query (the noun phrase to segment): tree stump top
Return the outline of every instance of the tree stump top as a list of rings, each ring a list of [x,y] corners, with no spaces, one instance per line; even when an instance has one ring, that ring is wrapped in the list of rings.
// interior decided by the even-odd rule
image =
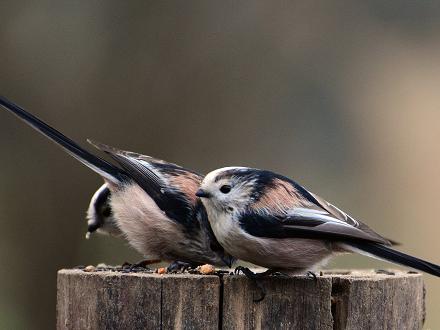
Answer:
[[[315,278],[306,276],[271,277],[258,280],[259,285],[267,293],[262,301],[254,302],[261,294],[261,289],[243,275],[208,275],[186,274],[126,273],[111,271],[87,272],[73,269],[58,271],[57,316],[57,329],[260,329],[405,329],[422,329],[425,316],[425,297],[422,276],[418,273],[393,270],[387,271],[351,270],[326,271]]]

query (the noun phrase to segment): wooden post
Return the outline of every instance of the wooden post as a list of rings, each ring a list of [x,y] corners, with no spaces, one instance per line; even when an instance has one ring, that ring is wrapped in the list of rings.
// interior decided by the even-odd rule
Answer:
[[[257,286],[242,275],[214,275],[129,273],[125,274],[111,271],[87,272],[80,270],[60,270],[58,274],[57,313],[57,329],[422,329],[425,315],[423,276],[412,272],[393,271],[387,274],[370,271],[327,272],[315,280],[309,277],[297,276],[289,278],[273,277],[260,280],[260,285],[266,290],[266,296],[261,302],[254,302],[254,298],[260,296],[260,290]]]

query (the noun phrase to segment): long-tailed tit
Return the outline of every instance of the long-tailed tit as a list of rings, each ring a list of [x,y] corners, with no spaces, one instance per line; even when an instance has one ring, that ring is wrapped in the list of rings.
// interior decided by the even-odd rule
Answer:
[[[25,110],[4,98],[0,97],[0,105],[14,114],[38,131],[62,147],[65,151],[101,176],[105,182],[92,199],[89,209],[89,232],[102,226],[103,231],[118,235],[119,229],[133,248],[149,259],[171,262],[178,261],[194,264],[208,263],[218,265],[231,265],[233,258],[226,254],[215,238],[209,225],[206,212],[201,201],[194,195],[203,177],[194,172],[171,163],[140,154],[120,150],[101,144],[89,141],[93,145],[108,154],[119,166],[110,163],[88,152],[76,143]],[[105,227],[106,220],[109,226]]]
[[[366,225],[355,219],[290,179],[270,171],[241,167],[229,167],[213,171],[205,177],[196,195],[201,198],[207,210],[209,221],[216,237],[225,250],[237,258],[274,270],[279,270],[295,273],[309,271],[322,264],[337,253],[356,252],[413,268],[440,277],[440,266],[403,253],[390,248],[392,242],[376,233]]]

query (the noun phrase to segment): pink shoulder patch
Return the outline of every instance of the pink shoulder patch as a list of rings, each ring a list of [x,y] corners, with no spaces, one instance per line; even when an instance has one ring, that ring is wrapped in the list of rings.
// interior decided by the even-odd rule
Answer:
[[[188,200],[195,204],[197,198],[195,194],[199,187],[201,183],[202,179],[201,177],[191,172],[187,172],[178,176],[169,176],[168,179],[171,186],[175,186],[178,190],[185,194]]]
[[[294,208],[302,205],[302,201],[299,194],[294,187],[290,184],[279,179],[275,179],[274,183],[274,187],[267,189],[257,202],[253,204],[253,208],[257,209],[282,210]]]

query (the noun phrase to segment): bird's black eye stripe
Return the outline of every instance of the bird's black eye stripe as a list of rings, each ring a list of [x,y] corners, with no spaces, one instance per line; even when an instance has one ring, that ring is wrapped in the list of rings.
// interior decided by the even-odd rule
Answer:
[[[229,193],[231,190],[231,186],[229,185],[223,185],[220,187],[220,191],[225,194]]]
[[[111,214],[111,208],[109,207],[105,207],[102,211],[102,215],[106,217],[109,217]]]

